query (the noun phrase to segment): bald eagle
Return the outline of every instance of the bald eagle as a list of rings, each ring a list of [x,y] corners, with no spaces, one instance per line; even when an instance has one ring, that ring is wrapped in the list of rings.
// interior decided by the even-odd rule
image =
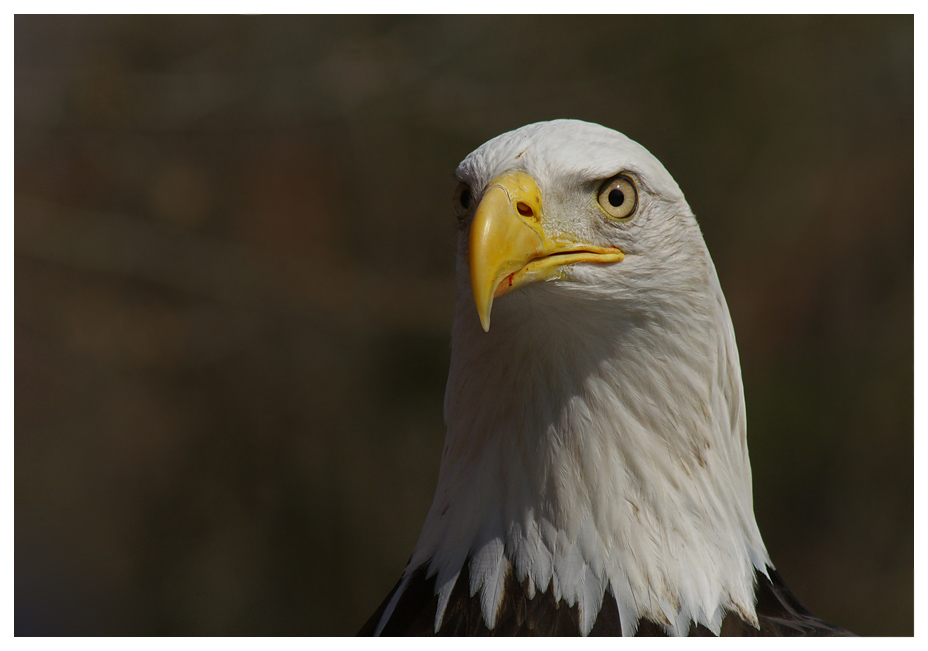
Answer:
[[[676,182],[654,156],[624,135],[598,125],[571,119],[529,125],[492,139],[465,158],[457,170],[457,295],[450,368],[444,407],[447,432],[435,496],[419,538],[400,580],[359,633],[366,635],[838,635],[848,633],[813,616],[795,598],[774,569],[755,520],[740,364],[732,323],[716,271],[693,214]]]

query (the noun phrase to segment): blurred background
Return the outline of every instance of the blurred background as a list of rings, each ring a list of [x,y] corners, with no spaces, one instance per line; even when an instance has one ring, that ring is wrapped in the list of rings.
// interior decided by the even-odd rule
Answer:
[[[699,219],[719,272],[738,334],[745,382],[758,521],[776,566],[804,604],[823,618],[869,636],[913,634],[913,17],[55,17],[15,17],[15,634],[349,635],[358,629],[398,579],[431,501],[443,442],[442,401],[448,367],[454,284],[453,170],[467,153],[502,132],[539,120],[574,116],[618,129],[648,147],[675,177]]]

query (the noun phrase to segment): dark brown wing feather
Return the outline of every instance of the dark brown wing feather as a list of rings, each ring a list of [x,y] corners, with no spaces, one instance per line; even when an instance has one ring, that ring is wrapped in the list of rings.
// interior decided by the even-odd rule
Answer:
[[[761,630],[745,624],[740,618],[734,618],[730,613],[723,624],[721,635],[805,636],[853,636],[854,634],[842,628],[825,622],[811,614],[798,600],[785,584],[777,571],[768,566],[769,579],[761,573],[756,573],[757,614]],[[736,622],[728,623],[730,618],[738,620],[744,626],[738,627]],[[726,633],[726,625],[735,630]],[[740,630],[744,627],[749,628],[753,633]]]
[[[580,634],[578,608],[554,599],[550,590],[529,598],[523,586],[511,573],[507,575],[503,600],[496,625],[491,631],[484,623],[478,599],[470,596],[468,567],[466,563],[449,599],[438,635],[457,636],[576,636]],[[810,614],[791,593],[775,570],[768,568],[769,579],[761,573],[756,574],[757,611],[760,628],[756,628],[733,613],[726,614],[720,632],[722,636],[829,636],[852,635],[848,631],[826,623]],[[413,575],[382,632],[386,636],[435,636],[434,623],[437,605],[433,578],[427,578],[424,567],[420,567]],[[617,636],[622,634],[617,605],[613,595],[607,590],[599,615],[590,634],[594,636]],[[387,605],[398,587],[399,582],[360,631],[358,635],[373,635]],[[666,636],[663,625],[642,619],[635,635],[642,636]],[[701,625],[694,625],[688,634],[692,636],[712,636],[712,632]]]

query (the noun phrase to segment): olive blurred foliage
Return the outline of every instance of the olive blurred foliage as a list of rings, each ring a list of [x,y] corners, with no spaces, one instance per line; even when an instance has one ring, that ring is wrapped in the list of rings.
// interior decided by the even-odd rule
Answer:
[[[911,635],[913,631],[913,17],[757,17],[517,16],[481,17],[15,17],[15,630],[19,634],[353,634],[398,578],[432,498],[443,440],[442,405],[454,292],[453,170],[460,159],[492,136],[536,120],[574,116],[618,129],[648,147],[674,175],[700,220],[729,302],[739,340],[746,390],[758,520],[775,563],[802,601],[818,615],[864,634]]]

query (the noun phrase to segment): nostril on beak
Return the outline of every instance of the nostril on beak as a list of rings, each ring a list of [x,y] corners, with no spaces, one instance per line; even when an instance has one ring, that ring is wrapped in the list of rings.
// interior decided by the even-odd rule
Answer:
[[[529,205],[524,202],[518,202],[516,207],[519,214],[525,217],[535,217],[534,211]]]

